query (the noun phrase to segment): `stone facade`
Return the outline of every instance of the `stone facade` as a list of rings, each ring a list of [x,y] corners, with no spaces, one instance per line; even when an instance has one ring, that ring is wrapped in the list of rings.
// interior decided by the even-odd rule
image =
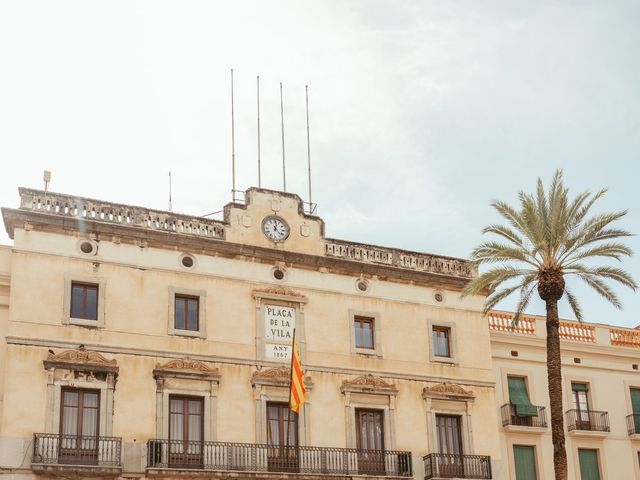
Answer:
[[[493,478],[503,478],[500,443],[496,435],[497,415],[489,333],[481,313],[484,297],[459,298],[460,289],[477,272],[474,265],[464,260],[325,238],[322,219],[306,214],[297,195],[260,189],[247,190],[245,203],[227,204],[222,222],[71,196],[20,188],[21,208],[1,211],[14,246],[0,249],[0,329],[7,342],[0,347],[1,374],[0,469],[20,479],[47,475],[137,478],[194,476],[277,477],[292,475],[326,479],[328,475],[424,478],[424,455],[439,453],[436,424],[443,415],[458,419],[462,453],[479,457],[485,470],[493,469]],[[273,441],[272,407],[288,400],[289,347],[293,324],[303,360],[308,396],[298,420],[296,453],[281,454],[263,445]],[[178,414],[176,408],[197,408],[202,447],[168,442]],[[93,422],[93,405],[98,397],[93,438],[77,442],[62,435],[74,410],[76,398],[84,398],[83,422]],[[71,297],[77,293],[96,300],[95,318],[77,318]],[[385,454],[365,449],[364,417],[375,423]],[[285,238],[275,241],[264,233],[264,219],[277,217],[287,229]],[[439,326],[449,336],[447,352],[434,352],[433,329]],[[186,329],[177,302],[193,306],[198,326]],[[370,346],[354,331],[357,321],[372,335]]]

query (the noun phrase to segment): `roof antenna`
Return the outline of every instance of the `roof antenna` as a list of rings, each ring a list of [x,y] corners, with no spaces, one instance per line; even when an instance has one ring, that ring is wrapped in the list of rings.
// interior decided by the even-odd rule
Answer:
[[[45,170],[44,169],[43,175],[44,187],[45,195],[48,191],[48,187],[51,180],[51,171]]]
[[[232,150],[232,202],[235,201],[236,184],[235,181],[235,146],[234,107],[234,90],[233,73],[233,69],[231,69],[231,118]]]
[[[286,192],[286,178],[285,155],[285,147],[284,124],[283,109],[283,105],[282,82],[280,82],[280,92],[281,114],[281,124],[282,140],[282,144],[283,178],[283,191]]]
[[[261,153],[260,130],[260,78],[261,77],[257,76],[257,150],[258,172],[258,187],[261,188]]]
[[[170,170],[168,175],[169,177],[169,199],[168,208],[169,212],[172,212],[172,181],[171,172]]]
[[[311,168],[310,145],[309,120],[309,112],[308,89],[308,85],[305,85],[306,114],[307,145],[308,163],[308,182],[309,204],[309,213],[313,215],[315,209],[312,202],[311,175]]]

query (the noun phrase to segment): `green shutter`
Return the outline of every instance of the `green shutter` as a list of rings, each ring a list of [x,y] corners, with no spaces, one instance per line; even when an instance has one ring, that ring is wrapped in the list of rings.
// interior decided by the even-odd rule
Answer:
[[[633,417],[634,421],[635,431],[636,433],[640,433],[640,389],[636,388],[631,388],[630,391],[631,400]]]
[[[510,403],[515,406],[515,412],[517,416],[526,417],[537,416],[538,414],[537,408],[530,402],[526,388],[524,378],[520,377],[508,377],[508,383]]]
[[[528,446],[514,445],[513,447],[515,464],[516,480],[537,480],[535,457],[535,452],[534,447]]]
[[[571,383],[572,391],[579,391],[588,392],[588,388],[586,384],[580,383]]]
[[[598,455],[597,450],[587,449],[578,449],[579,456],[581,480],[600,480],[599,466],[598,461]]]

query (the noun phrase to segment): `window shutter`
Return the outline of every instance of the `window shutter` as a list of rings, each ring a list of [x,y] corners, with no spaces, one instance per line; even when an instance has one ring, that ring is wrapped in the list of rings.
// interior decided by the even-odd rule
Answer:
[[[636,388],[631,388],[630,391],[631,400],[633,417],[634,424],[636,432],[640,432],[640,389]]]
[[[535,460],[535,451],[533,446],[527,446],[515,445],[513,446],[516,474],[516,480],[537,480]]]
[[[586,384],[580,383],[572,383],[572,391],[577,391],[588,392],[588,388]]]
[[[578,449],[579,456],[581,480],[600,480],[599,465],[598,463],[597,450],[585,449]]]
[[[517,416],[528,417],[538,415],[537,408],[530,402],[523,377],[508,377],[508,383],[510,403],[515,406],[515,412]]]

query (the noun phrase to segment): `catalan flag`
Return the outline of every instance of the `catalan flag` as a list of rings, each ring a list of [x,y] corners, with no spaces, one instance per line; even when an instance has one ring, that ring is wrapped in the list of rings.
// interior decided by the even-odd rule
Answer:
[[[304,382],[304,374],[301,361],[300,353],[295,336],[295,329],[294,331],[292,349],[291,369],[290,388],[290,394],[289,398],[290,408],[293,412],[299,413],[300,409],[306,398],[306,388]]]

